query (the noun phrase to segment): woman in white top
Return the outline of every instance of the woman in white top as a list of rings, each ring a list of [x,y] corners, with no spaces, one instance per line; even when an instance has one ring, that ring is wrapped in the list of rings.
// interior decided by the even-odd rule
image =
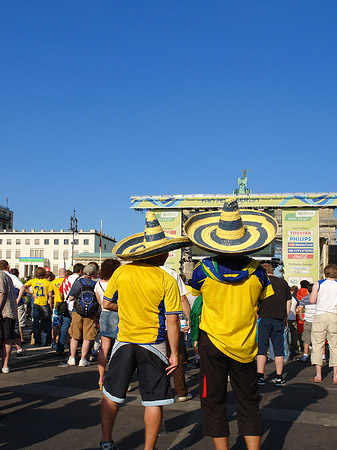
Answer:
[[[337,385],[337,266],[333,264],[328,264],[324,269],[325,279],[318,281],[314,284],[309,303],[316,304],[316,308],[312,326],[312,352],[311,361],[316,369],[316,375],[309,380],[318,383],[322,383],[322,352],[327,338],[330,352],[329,366],[333,368],[333,383]]]
[[[120,265],[119,261],[115,259],[107,259],[102,264],[100,274],[100,279],[95,286],[95,291],[96,297],[102,308],[99,323],[100,327],[101,345],[98,355],[99,389],[102,390],[103,386],[108,353],[112,345],[115,338],[118,321],[118,313],[114,311],[108,310],[103,308],[103,296],[109,280],[114,272]]]

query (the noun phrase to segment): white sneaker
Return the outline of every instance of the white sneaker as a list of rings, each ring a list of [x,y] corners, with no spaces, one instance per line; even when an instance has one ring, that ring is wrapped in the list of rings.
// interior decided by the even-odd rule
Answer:
[[[76,361],[74,357],[69,356],[67,363],[69,366],[74,366],[76,365]]]
[[[192,394],[190,393],[189,392],[186,396],[178,397],[178,401],[180,402],[184,402],[192,399]]]
[[[90,362],[88,360],[84,359],[80,359],[79,363],[78,365],[82,367],[85,367],[90,365]]]
[[[11,371],[10,370],[9,367],[4,368],[3,366],[2,371],[2,373],[7,374]]]

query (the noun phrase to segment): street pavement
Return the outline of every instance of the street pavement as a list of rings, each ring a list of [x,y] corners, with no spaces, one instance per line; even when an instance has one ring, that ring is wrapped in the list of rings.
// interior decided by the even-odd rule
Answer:
[[[5,415],[0,421],[0,450],[32,449],[37,450],[60,450],[64,449],[85,450],[97,450],[100,437],[100,402],[102,394],[98,389],[97,362],[88,367],[64,367],[65,356],[58,356],[49,347],[37,348],[29,346],[29,357],[17,358],[14,349],[11,361],[11,373],[0,375],[0,409]],[[323,368],[323,384],[310,383],[308,378],[314,375],[314,369],[307,363],[293,361],[285,364],[286,386],[278,388],[270,381],[275,375],[273,362],[266,365],[266,385],[259,388],[263,421],[262,450],[312,450],[316,449],[337,450],[337,386],[332,384],[332,371],[326,364]],[[158,450],[213,449],[211,439],[202,435],[198,390],[198,369],[187,369],[186,376],[189,389],[193,396],[193,400],[168,406],[164,410],[164,424],[157,442]],[[128,394],[127,403],[120,408],[113,434],[120,450],[143,450],[144,437],[143,414],[136,376],[132,382],[132,391]],[[230,428],[229,448],[234,450],[246,449],[242,437],[238,436],[233,396],[229,383],[228,408]]]

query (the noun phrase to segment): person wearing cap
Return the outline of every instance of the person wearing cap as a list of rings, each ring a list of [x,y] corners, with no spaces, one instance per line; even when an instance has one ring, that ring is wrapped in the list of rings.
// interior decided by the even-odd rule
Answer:
[[[97,335],[96,325],[97,315],[84,316],[74,311],[72,313],[72,319],[69,333],[71,337],[70,348],[70,355],[67,364],[72,366],[76,365],[76,358],[75,360],[79,340],[83,339],[81,350],[81,357],[78,366],[85,367],[91,364],[86,358],[90,348],[90,341],[93,341]],[[83,283],[91,287],[94,295],[94,287],[96,283],[92,279],[96,272],[96,268],[89,264],[83,268],[83,277],[79,277],[73,284],[69,293],[69,303],[79,298],[83,288]]]
[[[277,224],[273,217],[261,211],[247,210],[239,211],[236,198],[229,198],[225,201],[222,211],[209,211],[196,214],[189,218],[184,227],[185,232],[192,242],[216,255],[198,262],[193,271],[192,282],[193,295],[201,295],[203,300],[200,325],[199,351],[200,359],[199,392],[203,417],[203,433],[212,437],[216,450],[227,450],[229,430],[227,416],[227,386],[229,373],[235,400],[239,434],[244,436],[248,450],[259,450],[262,432],[255,358],[257,352],[256,334],[257,324],[257,308],[259,300],[263,300],[273,294],[273,289],[265,271],[258,262],[246,255],[265,247],[274,239],[277,231]]]
[[[185,237],[172,238],[166,237],[154,213],[147,212],[145,231],[124,239],[114,247],[113,252],[119,258],[133,262],[117,268],[109,281],[103,300],[103,307],[112,310],[118,310],[119,318],[117,335],[104,383],[101,409],[102,431],[101,450],[117,449],[112,439],[112,429],[119,405],[125,402],[126,394],[133,373],[137,368],[139,379],[139,388],[145,410],[144,416],[145,426],[145,450],[153,450],[162,421],[162,406],[174,403],[174,396],[171,389],[169,376],[178,366],[178,346],[180,330],[179,316],[182,312],[180,295],[176,279],[159,267],[165,263],[169,251],[191,245],[189,239]],[[167,359],[166,352],[166,333],[171,349],[171,355]]]

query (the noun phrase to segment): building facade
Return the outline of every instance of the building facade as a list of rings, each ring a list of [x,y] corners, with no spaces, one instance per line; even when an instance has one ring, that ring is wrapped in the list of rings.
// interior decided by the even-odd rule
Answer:
[[[12,211],[7,207],[0,205],[0,230],[12,230],[13,228],[13,211]]]
[[[33,276],[37,267],[41,266],[49,268],[56,276],[60,268],[71,268],[76,261],[76,255],[83,253],[96,253],[100,251],[100,233],[92,228],[90,231],[80,230],[76,233],[63,230],[56,231],[54,230],[27,231],[7,230],[0,231],[0,259],[7,260],[11,268],[18,268],[21,277]],[[102,234],[102,252],[111,254],[116,241],[112,236]]]

